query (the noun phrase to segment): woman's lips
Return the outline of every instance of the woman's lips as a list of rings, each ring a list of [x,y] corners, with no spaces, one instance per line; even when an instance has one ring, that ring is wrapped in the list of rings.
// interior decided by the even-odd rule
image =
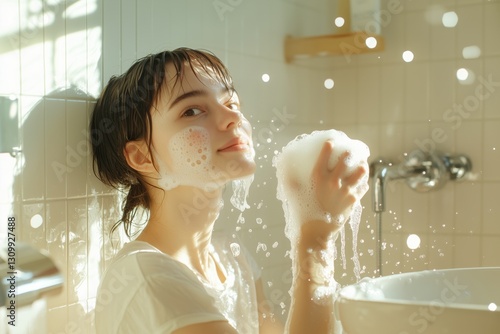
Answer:
[[[248,141],[241,138],[234,138],[225,144],[222,148],[217,151],[222,152],[228,152],[245,150],[249,149],[250,146]]]

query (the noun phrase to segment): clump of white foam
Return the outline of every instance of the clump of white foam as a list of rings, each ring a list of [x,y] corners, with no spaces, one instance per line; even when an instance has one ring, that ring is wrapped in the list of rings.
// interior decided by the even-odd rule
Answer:
[[[350,139],[345,133],[335,130],[328,130],[324,131],[315,131],[310,134],[304,134],[297,137],[286,145],[281,152],[273,160],[273,165],[277,170],[278,188],[276,197],[282,201],[287,225],[284,232],[294,245],[302,222],[310,220],[322,220],[341,225],[346,222],[348,217],[339,216],[333,217],[321,209],[315,195],[315,186],[311,178],[312,172],[324,143],[329,140],[333,142],[333,151],[328,163],[328,169],[333,170],[340,158],[346,152],[350,152],[345,161],[347,168],[341,177],[346,178],[356,170],[362,164],[367,165],[367,160],[370,154],[368,146],[359,140]],[[358,182],[359,191],[366,190],[368,175]]]
[[[241,179],[234,180],[232,181],[233,193],[230,199],[231,204],[237,209],[242,212],[246,209],[251,207],[247,204],[247,199],[250,187],[254,179],[254,174]]]
[[[278,183],[277,196],[282,202],[286,221],[285,234],[291,242],[292,248],[290,255],[296,269],[296,250],[297,240],[302,223],[308,221],[319,220],[338,225],[341,232],[345,222],[349,220],[353,233],[358,231],[362,208],[359,201],[354,205],[349,217],[343,217],[341,214],[333,217],[330,213],[324,211],[316,198],[316,185],[313,181],[312,176],[313,169],[317,162],[321,151],[326,141],[333,141],[333,151],[329,159],[327,169],[333,170],[345,152],[349,153],[345,158],[346,169],[340,177],[344,179],[349,177],[360,165],[367,166],[367,160],[370,154],[368,146],[359,140],[350,139],[345,133],[335,130],[315,131],[310,134],[304,134],[297,137],[286,145],[278,155],[273,158],[273,165],[277,171],[277,177]],[[328,246],[326,250],[311,250],[310,257],[310,264],[315,268],[311,274],[317,286],[313,292],[312,300],[319,304],[327,302],[333,297],[338,286],[334,278],[334,259],[336,255],[334,244],[338,234],[334,234],[328,241]],[[367,188],[368,174],[356,183],[356,190],[362,195]],[[359,262],[356,252],[353,258],[356,276],[359,280]],[[353,236],[353,242],[357,242],[357,236]],[[343,250],[341,255],[345,260],[345,254]],[[353,251],[357,246],[353,244]],[[344,244],[344,235],[341,236]]]

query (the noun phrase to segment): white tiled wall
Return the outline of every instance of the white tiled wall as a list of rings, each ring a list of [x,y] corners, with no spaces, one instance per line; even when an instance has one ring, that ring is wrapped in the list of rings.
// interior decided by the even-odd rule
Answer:
[[[275,180],[271,162],[274,152],[296,135],[316,129],[336,128],[364,141],[370,146],[373,157],[383,156],[399,162],[403,153],[412,151],[420,143],[431,144],[434,129],[442,129],[447,137],[437,145],[441,150],[468,154],[473,161],[475,178],[462,183],[448,184],[437,193],[417,194],[399,181],[388,185],[387,210],[382,216],[384,243],[384,274],[435,268],[500,265],[500,216],[497,208],[500,191],[500,68],[500,2],[475,0],[401,1],[402,12],[393,16],[382,26],[387,48],[384,52],[347,58],[342,56],[301,60],[292,64],[284,64],[283,42],[286,35],[314,35],[330,33],[334,2],[323,0],[243,0],[239,1],[171,0],[81,0],[77,1],[7,0],[0,3],[0,79],[0,95],[13,98],[17,103],[23,153],[16,158],[1,153],[1,187],[0,220],[12,214],[19,218],[18,236],[49,252],[63,271],[67,281],[65,292],[49,300],[48,333],[91,333],[91,316],[98,279],[114,250],[104,240],[118,213],[117,195],[102,186],[92,175],[85,132],[93,100],[111,75],[122,73],[138,57],[165,49],[186,46],[212,50],[227,64],[234,77],[246,114],[254,126],[258,169],[249,200],[252,208],[244,214],[244,222],[236,223],[239,213],[227,206],[221,217],[221,226],[239,235],[264,268],[264,277],[270,298],[278,315],[288,308],[289,262],[286,254],[289,244],[283,233],[284,221],[280,204],[275,198]],[[358,248],[364,275],[372,275],[375,268],[376,226],[369,195],[362,201],[365,207],[358,239]],[[463,117],[446,118],[453,106],[471,100],[480,78],[491,81],[489,96]],[[467,85],[460,84],[454,75],[460,66],[473,70],[476,80]],[[455,28],[443,28],[439,14],[454,10],[460,18]],[[343,270],[339,259],[338,280],[345,284],[354,280],[351,260]],[[476,44],[481,50],[480,58],[463,60],[462,47]],[[413,252],[406,247],[406,238],[411,233],[421,237],[421,247]],[[30,218],[39,213],[45,220],[40,228],[31,227]],[[413,62],[405,63],[400,56],[407,49],[416,54]],[[350,232],[347,232],[346,258],[352,257]],[[336,85],[330,90],[323,88],[323,81],[331,77]],[[265,72],[272,78],[265,84],[260,78]]]

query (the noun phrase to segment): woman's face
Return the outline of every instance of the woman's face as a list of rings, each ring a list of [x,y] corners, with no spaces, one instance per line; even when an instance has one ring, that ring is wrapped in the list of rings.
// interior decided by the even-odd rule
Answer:
[[[187,64],[183,78],[174,86],[176,69],[170,64],[167,68],[167,77],[172,79],[167,84],[152,115],[152,146],[154,156],[160,175],[159,186],[168,190],[180,185],[194,186],[204,189],[214,189],[222,187],[229,181],[251,175],[255,170],[254,151],[250,124],[240,111],[240,104],[237,94],[226,89],[224,85],[211,78],[205,71],[201,69],[195,74]]]

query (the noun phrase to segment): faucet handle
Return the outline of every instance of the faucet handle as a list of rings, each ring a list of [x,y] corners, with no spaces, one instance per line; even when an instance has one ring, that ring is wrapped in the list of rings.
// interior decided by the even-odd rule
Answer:
[[[456,154],[455,155],[449,154],[442,154],[441,158],[447,169],[450,174],[450,180],[456,180],[464,178],[468,173],[472,171],[472,163],[469,157],[464,155]]]
[[[442,188],[448,180],[457,180],[463,178],[472,168],[471,160],[467,156],[459,154],[445,154],[438,151],[428,152],[417,150],[408,155],[405,165],[410,168],[420,169],[420,173],[416,173],[406,179],[406,183],[413,189],[419,192],[426,192],[430,190],[436,190]]]

